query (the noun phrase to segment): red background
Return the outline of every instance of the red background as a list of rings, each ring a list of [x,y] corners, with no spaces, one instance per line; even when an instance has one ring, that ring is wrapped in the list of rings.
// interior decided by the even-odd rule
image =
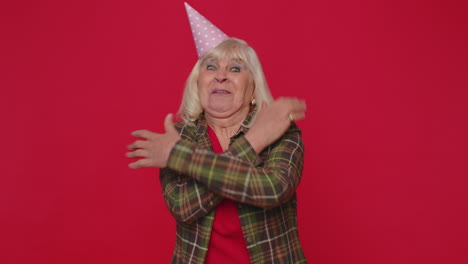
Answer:
[[[296,96],[307,99],[308,118],[300,123],[306,143],[306,166],[298,192],[300,232],[305,253],[311,263],[331,264],[444,263],[468,263],[467,96],[467,10],[462,1],[277,1],[237,1],[193,0],[189,3],[229,35],[245,39],[258,51],[274,96]],[[175,223],[163,204],[157,169],[129,170],[125,146],[132,142],[131,131],[144,128],[162,132],[163,116],[178,109],[185,80],[196,60],[195,49],[182,1],[128,1],[1,1],[0,64],[1,161],[0,192],[0,263],[169,263],[173,247]]]

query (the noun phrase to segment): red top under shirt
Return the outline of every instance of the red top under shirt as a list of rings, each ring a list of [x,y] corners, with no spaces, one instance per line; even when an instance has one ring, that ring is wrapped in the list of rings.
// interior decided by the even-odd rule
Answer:
[[[217,264],[221,263],[226,264],[246,264],[250,263],[249,257],[242,231],[238,214],[236,201],[228,199],[224,199],[216,206],[215,216],[208,249],[206,257],[205,264]],[[208,133],[214,153],[222,153],[222,148],[218,139],[214,131],[208,125]]]

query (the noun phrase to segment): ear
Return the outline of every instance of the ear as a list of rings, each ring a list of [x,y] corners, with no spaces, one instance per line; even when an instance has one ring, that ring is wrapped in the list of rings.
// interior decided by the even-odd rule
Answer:
[[[253,79],[252,77],[252,81],[251,79],[253,88],[252,91],[252,99],[255,99],[255,94],[256,88],[255,81]]]
[[[255,89],[255,83],[252,90],[251,99],[251,105],[254,105],[252,106],[256,105],[256,101],[255,97],[256,99],[255,92],[256,87]]]

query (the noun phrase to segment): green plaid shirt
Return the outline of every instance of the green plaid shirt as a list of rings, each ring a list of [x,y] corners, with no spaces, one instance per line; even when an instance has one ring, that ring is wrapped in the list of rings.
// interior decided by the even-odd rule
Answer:
[[[267,148],[258,156],[244,136],[248,129],[246,125],[252,117],[251,112],[236,135],[232,137],[229,149],[221,154],[216,154],[212,151],[211,144],[207,131],[207,122],[202,116],[193,127],[181,122],[175,124],[182,138],[173,148],[168,161],[168,167],[161,170],[160,177],[166,204],[170,212],[177,219],[175,251],[171,263],[185,264],[192,263],[203,263],[207,252],[214,218],[215,207],[224,198],[236,201],[242,230],[252,264],[269,263],[307,263],[299,242],[296,215],[296,201],[295,190],[299,183],[302,171],[304,150],[300,130],[293,124],[283,137]]]

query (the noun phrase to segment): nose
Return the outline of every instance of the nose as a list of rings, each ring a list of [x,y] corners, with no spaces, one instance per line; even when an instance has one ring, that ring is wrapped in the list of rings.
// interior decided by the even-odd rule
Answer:
[[[218,69],[220,70],[216,71],[215,80],[220,83],[226,82],[228,80],[227,77],[226,71],[223,69]]]

